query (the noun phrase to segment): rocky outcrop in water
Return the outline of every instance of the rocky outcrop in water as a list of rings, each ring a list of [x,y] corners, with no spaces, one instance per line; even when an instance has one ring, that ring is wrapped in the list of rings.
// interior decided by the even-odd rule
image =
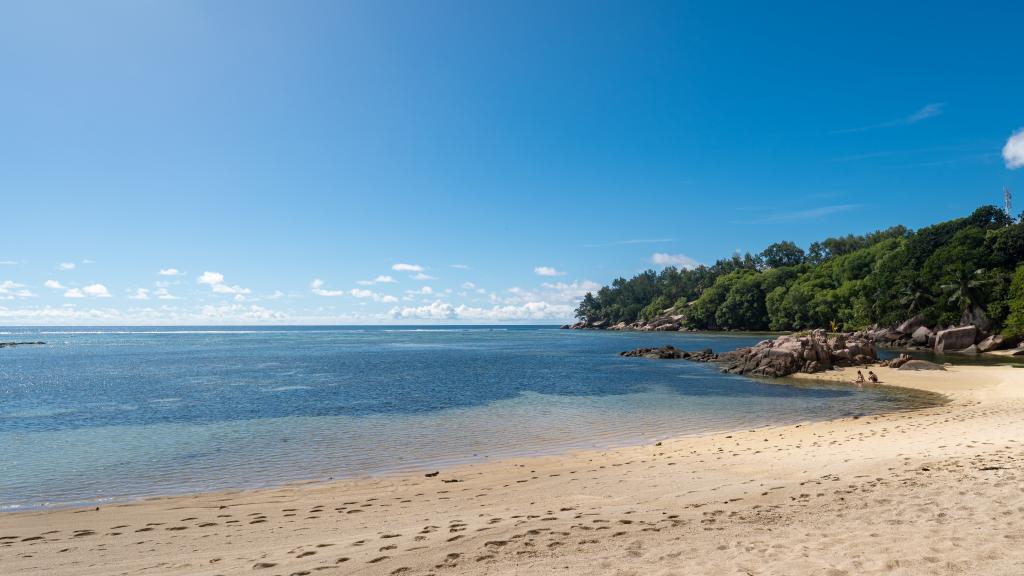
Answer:
[[[620,356],[627,357],[637,357],[655,359],[678,359],[683,358],[683,351],[670,345],[668,345],[658,348],[639,348],[629,351],[620,352]]]
[[[0,342],[0,348],[9,347],[19,346],[38,345],[43,345],[46,343],[38,340],[34,342]]]
[[[937,332],[934,347],[935,352],[940,353],[952,351],[961,351],[967,349],[975,344],[978,331],[974,325],[961,327],[951,328]]]
[[[945,370],[945,366],[932,362],[913,358],[907,354],[900,354],[898,357],[881,362],[881,365],[900,370],[912,371],[927,370]]]
[[[870,364],[877,361],[876,351],[870,340],[853,335],[839,334],[829,340],[823,330],[816,330],[808,334],[780,336],[774,340],[765,340],[750,348],[742,348],[732,352],[720,354],[718,360],[721,364],[723,372],[769,377],[781,377],[796,373],[815,373],[830,369],[835,366],[848,366]]]
[[[653,359],[686,359],[691,361],[706,362],[717,359],[717,355],[709,348],[695,352],[690,352],[676,348],[672,344],[657,348],[639,348],[629,351],[620,352],[620,356],[627,357],[637,357]]]
[[[716,354],[710,348],[697,352],[686,352],[669,345],[659,348],[640,348],[619,354],[623,356],[659,359],[684,359],[692,361],[719,363],[722,372],[767,377],[782,377],[799,372],[808,373],[820,372],[836,366],[868,365],[877,361],[877,355],[871,341],[854,335],[839,334],[830,340],[821,329],[808,334],[780,336],[774,340],[765,340],[752,347]]]

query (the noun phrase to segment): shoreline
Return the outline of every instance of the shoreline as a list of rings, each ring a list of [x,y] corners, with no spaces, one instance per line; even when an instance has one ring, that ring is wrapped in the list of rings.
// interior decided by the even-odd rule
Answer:
[[[645,573],[733,573],[742,564],[752,573],[932,573],[946,565],[966,566],[973,573],[1019,573],[1024,564],[1017,537],[1024,541],[1024,498],[1013,479],[1024,471],[1024,446],[1017,440],[1024,431],[1024,372],[1008,366],[952,366],[944,372],[908,372],[873,366],[884,384],[938,393],[950,399],[945,405],[891,413],[676,438],[654,444],[497,460],[442,469],[436,478],[421,474],[293,483],[281,487],[166,496],[92,507],[13,511],[0,514],[0,562],[13,573],[100,574],[112,573],[216,574],[258,570],[268,574],[548,573],[556,569],[611,574],[630,569]],[[841,369],[791,379],[849,383],[855,370]],[[980,476],[970,491],[961,487],[965,474]],[[878,546],[891,547],[893,554],[877,554]],[[928,504],[912,511],[907,502]]]
[[[788,426],[913,411],[942,405],[948,401],[941,395],[936,394],[934,398],[915,395],[934,393],[906,388],[887,387],[900,390],[908,404],[920,404],[887,411],[850,414],[836,418],[812,418],[803,420],[775,422],[747,427],[742,426],[714,428],[695,431],[651,435],[642,439],[638,437],[622,437],[588,446],[562,446],[551,444],[495,454],[466,456],[438,461],[432,460],[402,465],[392,468],[342,475],[302,478],[205,489],[186,488],[164,492],[132,495],[113,495],[93,499],[34,505],[16,505],[0,506],[0,517],[11,514],[38,512],[74,511],[168,499],[209,495],[245,493],[305,486],[415,476],[428,472],[454,470],[459,468],[517,460],[580,455],[648,446],[661,441],[693,439],[745,431],[764,430]],[[736,376],[764,385],[798,387],[824,386],[854,391],[855,387],[848,382],[824,378],[813,378],[816,374],[775,378],[752,376]]]

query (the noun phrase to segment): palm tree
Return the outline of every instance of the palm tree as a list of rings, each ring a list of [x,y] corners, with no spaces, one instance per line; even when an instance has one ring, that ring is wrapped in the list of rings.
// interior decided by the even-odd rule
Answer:
[[[980,306],[981,300],[980,288],[989,281],[982,277],[985,269],[979,269],[972,271],[963,268],[959,268],[953,271],[952,282],[941,285],[942,290],[950,294],[948,302],[957,304],[960,311],[965,313]]]
[[[918,278],[913,278],[901,289],[899,302],[903,305],[907,307],[908,313],[913,314],[921,310],[931,303],[933,299],[931,295],[927,290],[923,282]]]

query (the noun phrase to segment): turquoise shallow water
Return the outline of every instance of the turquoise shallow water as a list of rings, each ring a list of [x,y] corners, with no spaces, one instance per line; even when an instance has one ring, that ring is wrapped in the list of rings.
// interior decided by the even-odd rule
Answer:
[[[864,390],[824,385],[786,386],[721,374],[712,365],[618,357],[619,350],[670,343],[689,350],[709,347],[721,351],[755,343],[761,336],[567,331],[547,327],[135,328],[0,328],[0,340],[44,340],[46,346],[0,348],[0,510],[118,500],[158,494],[270,485],[297,480],[337,478],[430,468],[491,458],[633,444],[667,437],[913,408],[932,401],[928,398],[887,388]]]

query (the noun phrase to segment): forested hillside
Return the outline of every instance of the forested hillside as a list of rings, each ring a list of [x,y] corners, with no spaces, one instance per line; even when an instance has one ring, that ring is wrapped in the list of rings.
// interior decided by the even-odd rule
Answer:
[[[667,313],[677,315],[684,328],[699,329],[788,330],[820,327],[853,331],[873,325],[892,326],[918,313],[934,325],[982,324],[1011,335],[1024,335],[1024,225],[994,206],[983,206],[967,216],[912,231],[899,226],[865,235],[830,238],[811,244],[807,251],[786,240],[773,244],[757,254],[738,255],[691,269],[666,268],[659,273],[651,269],[630,279],[618,278],[594,294],[588,292],[575,312],[578,318],[589,325],[644,322]]]

